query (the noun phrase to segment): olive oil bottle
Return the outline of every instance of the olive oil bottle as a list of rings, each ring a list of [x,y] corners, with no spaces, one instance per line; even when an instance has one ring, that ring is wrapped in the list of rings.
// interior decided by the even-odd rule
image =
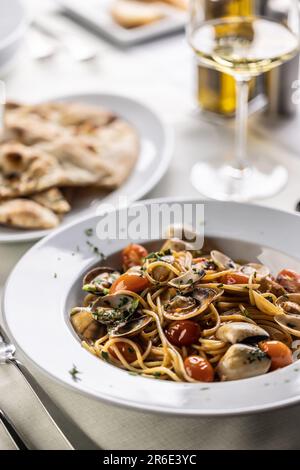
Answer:
[[[234,78],[229,75],[207,68],[201,65],[197,65],[196,87],[199,106],[204,110],[228,116],[234,115],[236,106],[236,97],[235,82]],[[219,16],[237,16],[241,15],[245,16],[255,14],[255,0],[206,0],[206,19],[213,19]],[[252,79],[250,87],[249,99],[252,99],[256,94],[256,79]]]

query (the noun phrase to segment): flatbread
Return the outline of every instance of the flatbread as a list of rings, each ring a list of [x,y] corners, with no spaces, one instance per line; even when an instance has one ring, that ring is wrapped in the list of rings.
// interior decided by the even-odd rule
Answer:
[[[19,199],[10,200],[0,204],[0,224],[28,229],[49,229],[54,228],[59,224],[60,220],[57,215],[50,210],[33,201],[19,198]]]
[[[138,137],[134,129],[124,121],[120,119],[116,119],[108,126],[102,127],[92,135],[87,135],[79,136],[75,141],[71,138],[67,138],[49,143],[40,144],[39,147],[44,151],[56,157],[64,172],[65,178],[63,186],[77,186],[118,187],[127,178],[136,162],[139,152],[139,142]]]
[[[0,145],[0,200],[2,211],[2,223],[27,228],[42,224],[41,220],[44,216],[46,225],[58,223],[56,214],[64,214],[71,209],[69,202],[65,199],[59,188],[69,191],[73,188],[83,188],[87,190],[98,188],[104,191],[120,186],[130,173],[137,160],[139,153],[139,140],[137,132],[130,124],[104,108],[78,103],[52,102],[44,104],[32,105],[21,105],[9,102],[6,106],[4,136]],[[9,208],[14,210],[10,219],[8,212]],[[43,212],[42,209],[48,209],[52,215],[52,222],[49,212]],[[24,218],[28,214],[28,223]],[[19,202],[13,203],[14,197]]]
[[[58,214],[65,214],[67,213],[72,209],[69,203],[64,196],[61,190],[57,188],[51,188],[49,189],[33,195],[31,197],[32,200],[49,209]]]
[[[18,143],[8,143],[0,146],[0,199],[11,198],[35,193],[63,183],[64,179],[64,172],[58,163],[56,158],[34,147],[27,147]]]

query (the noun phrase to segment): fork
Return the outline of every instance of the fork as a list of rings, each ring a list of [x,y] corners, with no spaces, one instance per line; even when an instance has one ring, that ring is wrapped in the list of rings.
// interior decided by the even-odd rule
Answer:
[[[14,365],[24,378],[29,388],[35,396],[44,411],[50,420],[64,440],[70,449],[95,450],[101,449],[101,447],[93,442],[73,421],[70,417],[66,417],[38,383],[28,370],[15,356],[16,347],[11,342],[0,324],[0,364],[10,364]],[[66,433],[70,437],[66,438]]]
[[[2,409],[0,407],[0,420],[2,423],[8,434],[18,450],[29,450],[23,439],[20,435],[15,426],[10,419]]]

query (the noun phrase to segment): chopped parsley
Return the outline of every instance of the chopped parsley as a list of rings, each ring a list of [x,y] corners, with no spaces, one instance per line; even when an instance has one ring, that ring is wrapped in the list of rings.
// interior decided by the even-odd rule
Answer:
[[[87,228],[86,230],[85,228],[85,232],[84,230],[86,236],[90,237],[94,235],[93,234],[94,232],[92,228]]]
[[[73,381],[76,382],[80,381],[81,379],[77,376],[81,373],[73,363],[73,365],[72,369],[69,370],[69,374],[71,375]]]
[[[152,259],[161,260],[166,256],[170,256],[172,253],[170,249],[168,249],[162,252],[152,252],[148,254],[145,258],[145,260],[148,259]]]
[[[252,351],[249,352],[248,360],[249,364],[250,364],[256,361],[256,360],[261,361],[267,357],[265,353],[261,350],[258,348],[257,348]]]
[[[153,375],[154,379],[155,377],[156,379],[161,377],[161,373],[159,372],[154,372]]]
[[[109,359],[109,355],[106,351],[102,351],[101,353],[101,357],[106,361],[110,360]]]
[[[105,255],[101,252],[97,246],[93,244],[89,241],[86,241],[87,245],[91,248],[91,250],[101,258],[101,262],[102,261],[105,259]]]

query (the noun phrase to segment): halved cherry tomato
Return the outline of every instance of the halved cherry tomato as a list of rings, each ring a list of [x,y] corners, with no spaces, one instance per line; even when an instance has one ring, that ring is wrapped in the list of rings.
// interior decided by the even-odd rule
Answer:
[[[173,345],[178,346],[188,346],[198,341],[201,331],[200,326],[196,322],[189,320],[184,320],[180,321],[175,321],[171,323],[168,327],[165,332],[168,339]]]
[[[121,341],[114,344],[114,347],[118,349],[128,363],[130,363],[134,362],[137,358],[136,352],[135,351],[131,346],[131,345],[125,342]],[[109,346],[108,350],[111,355],[115,358],[118,359],[117,355],[111,346],[110,348]],[[141,352],[141,348],[139,346],[139,348]]]
[[[214,372],[213,368],[209,362],[205,359],[199,356],[193,355],[195,356],[190,356],[185,359],[184,362],[185,369],[188,375],[192,378],[199,381],[204,382],[212,382],[214,379]]]
[[[270,370],[275,370],[279,368],[285,367],[293,362],[292,353],[288,346],[283,343],[279,341],[273,340],[268,341],[263,341],[259,343],[260,349],[264,352],[270,357],[271,361],[271,365]]]
[[[123,249],[122,254],[122,259],[124,270],[126,270],[131,267],[142,265],[144,258],[148,255],[148,251],[142,246],[138,244],[130,244],[125,248]]]
[[[115,280],[110,289],[109,293],[112,294],[118,291],[123,290],[128,290],[132,292],[140,292],[149,286],[149,281],[145,278],[138,274],[134,273],[125,273]]]
[[[249,280],[249,277],[241,273],[235,272],[231,273],[229,273],[224,275],[221,279],[221,283],[229,285],[238,284],[248,284]]]
[[[300,274],[292,270],[287,269],[283,269],[283,270],[279,272],[276,281],[289,292],[292,293],[300,293]]]

